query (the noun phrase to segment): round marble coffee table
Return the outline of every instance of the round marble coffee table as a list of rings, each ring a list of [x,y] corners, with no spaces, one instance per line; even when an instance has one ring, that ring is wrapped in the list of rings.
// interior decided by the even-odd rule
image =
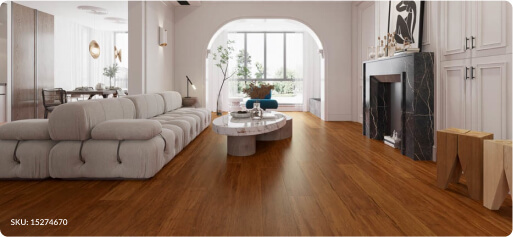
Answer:
[[[234,156],[249,156],[255,154],[256,150],[256,141],[258,135],[270,133],[284,127],[291,118],[279,112],[271,112],[276,118],[265,118],[261,120],[253,120],[250,118],[235,118],[228,114],[218,118],[213,121],[213,130],[217,133],[223,135],[227,135],[228,139],[227,143],[228,149],[228,154]]]

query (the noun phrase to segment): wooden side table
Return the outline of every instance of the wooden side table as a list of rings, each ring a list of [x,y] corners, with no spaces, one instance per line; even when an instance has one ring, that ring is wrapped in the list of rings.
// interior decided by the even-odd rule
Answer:
[[[182,100],[182,106],[185,107],[195,107],[195,106],[198,101],[197,97],[183,97]]]
[[[482,200],[483,194],[483,152],[484,140],[493,139],[493,134],[491,133],[473,131],[469,131],[468,133],[458,135],[458,155],[467,181],[467,185],[469,192],[470,197],[475,200]]]
[[[461,175],[462,167],[458,155],[458,135],[467,133],[471,130],[452,128],[437,131],[437,186],[445,190],[450,182],[457,183]]]
[[[512,160],[512,140],[486,140],[484,143],[484,154],[483,173],[484,177],[483,190],[484,188],[483,197],[483,205],[489,209],[494,210],[498,210],[503,202],[505,198],[512,189],[512,168],[511,164]]]

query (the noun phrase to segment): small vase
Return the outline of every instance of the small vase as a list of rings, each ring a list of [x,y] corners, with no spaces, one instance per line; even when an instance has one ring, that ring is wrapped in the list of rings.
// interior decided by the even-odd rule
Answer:
[[[376,55],[376,50],[374,46],[369,46],[367,50],[368,52],[368,59],[373,60],[371,59],[375,59]]]
[[[259,102],[255,102],[253,105],[253,108],[250,113],[251,113],[251,119],[256,120],[261,120],[263,117],[263,111],[260,107],[260,103]]]

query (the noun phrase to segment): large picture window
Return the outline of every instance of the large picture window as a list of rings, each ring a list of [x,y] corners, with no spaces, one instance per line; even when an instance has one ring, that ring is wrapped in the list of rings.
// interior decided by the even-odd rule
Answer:
[[[291,32],[229,32],[228,39],[235,42],[233,43],[235,54],[229,63],[231,72],[234,73],[238,66],[245,66],[249,69],[249,73],[238,77],[230,82],[230,96],[244,97],[242,91],[251,81],[257,84],[266,83],[276,86],[272,93],[272,97],[277,100],[281,104],[303,104],[302,94],[303,72],[303,33]]]

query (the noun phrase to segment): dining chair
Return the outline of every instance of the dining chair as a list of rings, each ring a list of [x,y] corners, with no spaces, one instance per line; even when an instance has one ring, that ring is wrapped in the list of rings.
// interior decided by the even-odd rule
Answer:
[[[44,114],[44,118],[47,119],[48,117],[48,113],[53,111],[56,107],[67,102],[67,96],[66,91],[61,88],[55,88],[51,89],[43,89],[42,92],[43,103],[45,110]]]

